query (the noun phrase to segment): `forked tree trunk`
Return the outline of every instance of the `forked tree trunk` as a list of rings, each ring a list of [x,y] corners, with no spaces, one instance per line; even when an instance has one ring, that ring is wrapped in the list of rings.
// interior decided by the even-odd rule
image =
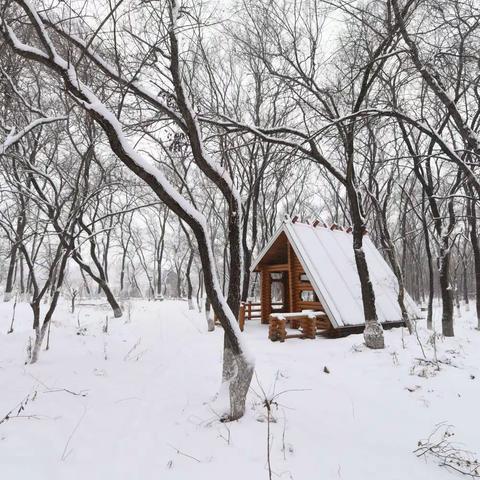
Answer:
[[[67,251],[63,256],[58,266],[56,279],[54,281],[55,290],[48,310],[45,315],[42,325],[39,325],[40,317],[40,313],[39,304],[37,304],[34,313],[35,318],[34,322],[35,340],[32,352],[30,363],[33,364],[37,362],[45,336],[49,330],[50,324],[60,296],[60,292],[65,276],[65,271],[69,256]]]
[[[102,264],[98,258],[96,250],[97,248],[93,232],[89,227],[85,225],[83,221],[79,221],[79,224],[82,228],[89,236],[90,250],[89,248],[90,255],[98,271],[98,275],[96,275],[90,267],[83,260],[82,256],[75,250],[72,256],[73,260],[77,263],[79,267],[87,273],[97,284],[99,294],[102,290],[113,311],[115,319],[122,316],[122,310],[108,284],[108,280],[107,273],[104,269]],[[55,225],[58,233],[59,230],[58,225]],[[64,240],[61,235],[59,239]]]
[[[353,226],[353,244],[354,256],[361,287],[362,300],[365,320],[364,339],[367,347],[373,349],[382,349],[385,347],[383,329],[378,320],[375,303],[375,293],[370,278],[368,266],[363,248],[363,236],[365,233],[365,227],[358,194],[354,185],[350,183],[346,185],[348,194]]]

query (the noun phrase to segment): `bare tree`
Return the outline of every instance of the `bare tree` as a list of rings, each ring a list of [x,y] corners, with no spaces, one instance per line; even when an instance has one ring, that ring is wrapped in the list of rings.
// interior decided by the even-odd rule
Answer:
[[[196,238],[203,269],[206,289],[215,311],[225,331],[226,345],[224,352],[224,383],[229,388],[230,404],[230,419],[240,418],[244,413],[246,396],[253,372],[253,363],[242,340],[235,316],[239,298],[239,275],[235,275],[236,285],[230,289],[230,308],[220,291],[211,245],[211,241],[205,217],[172,186],[160,170],[147,161],[140,152],[131,145],[118,118],[92,90],[83,83],[71,61],[67,62],[61,55],[38,12],[28,2],[18,1],[17,5],[23,10],[36,34],[35,42],[40,47],[23,43],[14,32],[15,19],[20,13],[17,9],[11,8],[8,15],[3,16],[2,33],[9,46],[21,56],[42,65],[63,80],[66,90],[104,131],[112,149],[124,164],[147,183],[162,201],[191,228]],[[240,266],[239,234],[240,202],[229,175],[206,152],[199,123],[186,90],[182,74],[178,36],[181,28],[182,12],[179,5],[174,1],[168,3],[167,9],[159,12],[145,6],[150,16],[160,22],[156,25],[166,33],[167,45],[164,39],[159,47],[169,49],[168,67],[174,92],[165,91],[162,96],[154,95],[135,81],[122,77],[117,70],[90,49],[90,44],[64,32],[61,35],[80,51],[78,59],[87,58],[93,63],[116,84],[130,87],[132,94],[154,106],[178,125],[187,136],[192,153],[198,166],[217,186],[223,193],[230,206],[231,235],[229,239],[232,253],[231,270],[241,271]],[[171,108],[164,99],[166,93],[176,106]],[[75,55],[72,49],[69,58]],[[167,14],[166,18],[160,14]]]

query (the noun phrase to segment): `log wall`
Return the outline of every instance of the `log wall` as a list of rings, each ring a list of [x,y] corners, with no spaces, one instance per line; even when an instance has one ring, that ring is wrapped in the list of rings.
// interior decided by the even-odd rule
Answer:
[[[304,278],[305,272],[291,245],[287,244],[287,263],[282,263],[259,266],[261,274],[261,319],[262,323],[269,324],[269,317],[272,312],[272,299],[271,290],[272,282],[271,273],[282,273],[282,279],[274,281],[282,281],[284,288],[284,302],[282,311],[289,312],[300,312],[304,310],[324,311],[322,304],[316,297],[312,284]],[[302,299],[302,292],[312,292],[316,300],[312,301]]]

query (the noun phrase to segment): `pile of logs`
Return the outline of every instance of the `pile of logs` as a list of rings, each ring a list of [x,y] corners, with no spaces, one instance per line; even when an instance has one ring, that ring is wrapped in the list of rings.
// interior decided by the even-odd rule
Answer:
[[[297,312],[299,313],[271,314],[269,318],[269,339],[273,341],[278,341],[283,342],[288,338],[303,338],[314,339],[316,338],[317,330],[326,330],[329,326],[328,318],[324,312],[315,312],[309,313]],[[286,328],[287,322],[292,329],[300,329],[300,333],[287,335]]]
[[[277,341],[284,342],[286,337],[286,318],[279,318],[271,316],[269,323],[269,339],[273,341]]]
[[[300,325],[301,331],[302,333],[304,338],[315,339],[316,337],[317,326],[316,323],[316,318],[314,317],[302,317],[301,320]]]

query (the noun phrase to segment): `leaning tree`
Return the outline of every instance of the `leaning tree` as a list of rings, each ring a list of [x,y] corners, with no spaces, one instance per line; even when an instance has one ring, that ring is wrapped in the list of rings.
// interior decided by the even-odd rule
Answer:
[[[241,207],[239,195],[227,170],[209,153],[184,74],[182,42],[189,30],[190,15],[176,0],[168,1],[160,7],[147,2],[123,13],[128,24],[119,32],[117,22],[108,22],[119,13],[118,3],[94,31],[84,32],[72,11],[67,18],[58,18],[55,11],[41,15],[28,0],[2,1],[2,35],[12,50],[62,82],[69,97],[101,127],[108,140],[111,149],[128,168],[145,182],[168,207],[190,227],[196,239],[201,260],[206,291],[225,332],[223,383],[222,393],[229,394],[230,410],[227,417],[235,420],[244,414],[246,397],[253,373],[254,363],[242,339],[235,315],[238,310],[241,283],[240,226]],[[201,172],[221,191],[229,209],[229,225],[230,265],[231,271],[228,298],[223,296],[218,280],[207,219],[168,180],[162,171],[153,164],[136,144],[131,141],[122,122],[123,107],[129,100],[144,105],[144,112],[154,112],[150,121],[168,121],[187,140],[192,156]],[[100,52],[94,47],[100,38],[104,49]],[[130,55],[119,52],[130,52],[132,44],[139,47]],[[135,32],[138,25],[145,25],[145,30]]]

